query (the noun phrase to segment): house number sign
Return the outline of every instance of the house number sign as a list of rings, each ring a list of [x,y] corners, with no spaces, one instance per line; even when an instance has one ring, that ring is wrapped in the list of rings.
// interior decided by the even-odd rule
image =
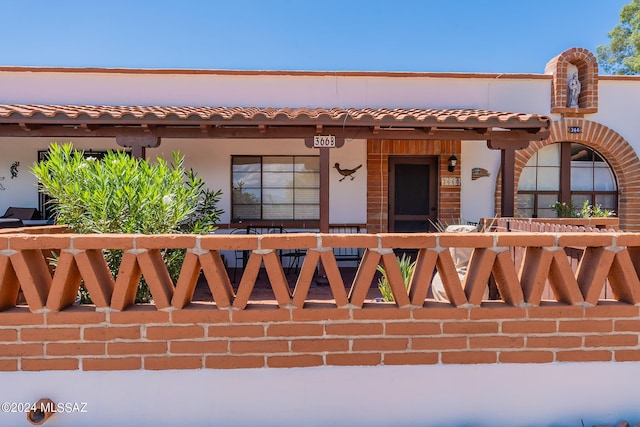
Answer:
[[[579,126],[570,126],[569,129],[569,133],[570,133],[574,134],[581,133],[581,127]]]
[[[319,136],[314,136],[313,143],[313,148],[335,148],[336,146],[336,139],[334,135],[323,135]]]

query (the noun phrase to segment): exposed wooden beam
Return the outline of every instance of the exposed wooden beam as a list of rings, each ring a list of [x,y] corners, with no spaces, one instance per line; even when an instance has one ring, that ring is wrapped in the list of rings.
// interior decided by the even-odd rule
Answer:
[[[146,133],[139,124],[135,126],[100,126],[94,130],[88,130],[80,128],[80,123],[76,126],[53,126],[49,125],[38,128],[29,124],[0,125],[0,137],[17,137],[24,136],[25,130],[29,129],[29,135],[36,137],[103,137],[136,136],[144,135],[148,136],[166,138],[260,138],[283,139],[312,137],[316,135],[317,126],[267,126],[263,134],[257,126],[227,126],[223,127],[195,124],[191,126],[172,127],[168,126],[158,126]],[[528,129],[521,129],[497,132],[491,131],[484,134],[479,133],[477,128],[469,129],[433,129],[433,133],[427,133],[421,128],[400,130],[384,128],[375,129],[369,126],[353,127],[331,126],[323,126],[322,130],[323,134],[334,135],[349,139],[395,139],[418,140],[478,140],[482,141],[491,140],[494,144],[504,143],[510,146],[515,141],[526,141],[543,140],[548,138],[549,132],[530,133]]]
[[[153,132],[156,128],[157,127],[156,125],[148,124],[143,123],[141,126],[142,128],[145,133],[149,133]]]
[[[267,125],[258,125],[258,127],[259,133],[263,135],[266,134],[267,127],[265,126]]]
[[[85,132],[89,132],[97,130],[99,127],[98,125],[92,124],[88,124],[84,123],[80,125],[80,128],[84,130]]]
[[[501,216],[506,217],[513,217],[515,213],[515,149],[508,149],[501,149],[501,188],[502,192],[501,197]]]
[[[494,138],[487,140],[487,148],[494,150],[503,150],[507,149],[512,150],[523,149],[527,148],[530,142],[529,138],[511,138],[507,135],[505,135],[500,138]]]
[[[42,126],[39,125],[34,123],[19,123],[19,127],[24,131],[30,132],[41,128]]]
[[[319,231],[322,233],[329,233],[329,217],[330,209],[329,202],[330,204],[329,196],[330,170],[330,148],[319,148],[320,166],[320,224]]]
[[[299,116],[293,119],[279,117],[275,119],[263,118],[250,118],[236,115],[230,118],[214,117],[204,121],[200,118],[185,119],[172,115],[165,118],[147,117],[141,119],[128,115],[118,118],[107,115],[96,118],[86,115],[82,115],[72,118],[61,115],[53,117],[22,117],[2,118],[0,124],[34,123],[42,126],[55,125],[77,125],[81,123],[94,124],[102,126],[139,126],[144,123],[159,126],[196,126],[203,124],[218,126],[257,126],[262,124],[269,126],[310,126],[339,127],[343,128],[380,126],[384,128],[420,128],[435,127],[439,129],[483,129],[487,128],[524,129],[546,128],[547,123],[538,120],[529,122],[513,119],[502,123],[497,119],[490,119],[483,121],[472,119],[462,122],[455,120],[449,120],[442,122],[436,120],[420,121],[411,119],[399,120],[392,119],[382,120],[366,117],[356,120],[346,120],[331,119],[319,120],[311,117]]]
[[[322,135],[323,129],[323,125],[319,124],[317,124],[316,127],[316,135]]]

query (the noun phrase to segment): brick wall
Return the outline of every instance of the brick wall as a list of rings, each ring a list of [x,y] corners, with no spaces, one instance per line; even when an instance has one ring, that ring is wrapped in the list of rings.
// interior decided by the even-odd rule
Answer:
[[[528,363],[575,362],[619,362],[640,360],[638,337],[640,318],[638,307],[616,303],[593,307],[582,307],[553,304],[537,307],[509,307],[502,303],[489,303],[479,308],[455,308],[433,303],[423,308],[399,309],[386,306],[351,309],[311,308],[302,310],[255,308],[243,311],[216,310],[211,307],[164,311],[139,307],[122,312],[99,312],[74,309],[65,312],[36,314],[14,309],[0,313],[0,369],[4,371],[77,370],[90,371],[113,370],[222,369],[328,366]]]
[[[384,232],[388,231],[388,204],[389,156],[415,155],[420,156],[438,156],[439,166],[438,179],[442,176],[460,178],[461,164],[464,159],[461,158],[461,141],[420,140],[369,140],[367,144],[367,166],[368,170],[367,181],[367,230],[372,233]],[[460,186],[452,186],[442,187],[438,181],[438,217],[448,219],[460,217]],[[458,163],[453,173],[447,171],[448,160],[451,155],[456,155]]]
[[[9,234],[0,235],[0,371],[78,370],[87,371],[113,370],[224,369],[328,366],[538,363],[565,362],[620,362],[640,360],[640,233],[455,233],[334,235],[304,234],[298,235],[238,236],[27,235]],[[228,273],[217,269],[218,249],[251,250],[250,266],[264,264],[275,299],[251,301],[258,267],[247,267],[237,289],[222,290],[230,285]],[[156,249],[186,247],[189,255],[175,287],[162,288],[166,270],[164,263],[149,260]],[[366,247],[366,252],[353,282],[344,284],[331,247]],[[308,253],[292,290],[287,283],[275,252],[281,248],[305,248]],[[103,261],[86,252],[115,247],[122,249],[130,259],[112,282],[99,274]],[[378,303],[364,299],[380,262],[386,268],[396,302]],[[418,248],[417,266],[409,290],[405,289],[393,249]],[[313,271],[319,261],[325,266],[333,299],[318,302],[308,296]],[[138,274],[143,274],[154,296],[154,304],[137,304],[116,297],[127,293]],[[460,280],[449,248],[475,248],[465,276]],[[427,294],[434,269],[440,274],[449,302],[437,302]],[[213,294],[210,301],[193,301],[195,281],[202,271]],[[97,305],[80,305],[63,296],[75,294],[82,278]],[[49,275],[42,251],[57,250],[65,260]],[[482,300],[490,276],[494,277],[501,300]],[[575,270],[563,248],[582,247],[585,251]],[[599,297],[606,281],[613,291],[613,298],[604,300]],[[522,248],[526,255],[516,264],[510,255],[515,248]],[[15,303],[18,288],[24,291],[26,304]],[[542,299],[545,287],[550,285],[555,299]]]

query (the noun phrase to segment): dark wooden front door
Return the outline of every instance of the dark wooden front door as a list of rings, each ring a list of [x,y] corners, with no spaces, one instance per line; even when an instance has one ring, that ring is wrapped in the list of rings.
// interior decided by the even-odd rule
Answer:
[[[437,217],[437,163],[437,157],[398,157],[389,157],[389,232],[418,232],[433,231],[429,220],[436,222]]]

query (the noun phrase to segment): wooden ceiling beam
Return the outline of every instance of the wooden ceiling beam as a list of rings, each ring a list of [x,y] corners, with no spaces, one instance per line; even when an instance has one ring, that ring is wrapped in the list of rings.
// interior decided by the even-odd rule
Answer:
[[[19,127],[24,131],[29,132],[40,129],[41,127],[40,125],[33,123],[18,123]]]
[[[231,126],[219,127],[197,124],[177,127],[161,126],[143,128],[139,124],[135,126],[100,126],[96,128],[73,126],[43,126],[39,128],[29,125],[18,124],[14,125],[0,125],[0,136],[9,137],[25,136],[25,130],[29,130],[29,136],[50,137],[108,137],[145,135],[166,138],[260,138],[283,139],[313,137],[319,129],[315,126],[266,126],[262,129],[258,126]],[[394,129],[364,126],[358,127],[322,126],[322,134],[351,139],[395,139],[418,140],[526,140],[530,141],[547,139],[549,134],[548,130],[537,130],[521,129],[502,131],[491,131],[483,132],[484,128],[461,129],[447,129],[433,128],[427,133],[424,128],[412,129]]]
[[[84,124],[80,124],[80,128],[84,130],[85,132],[89,132],[97,130],[99,127],[98,125],[92,124],[82,123]]]

